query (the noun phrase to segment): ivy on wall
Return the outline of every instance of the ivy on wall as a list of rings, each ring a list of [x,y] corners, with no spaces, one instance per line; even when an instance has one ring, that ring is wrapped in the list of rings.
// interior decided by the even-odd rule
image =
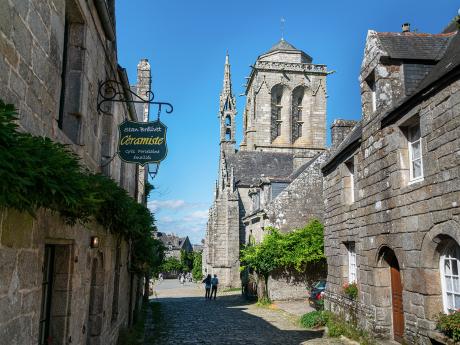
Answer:
[[[149,273],[162,257],[161,245],[151,236],[155,230],[153,214],[143,205],[139,204],[111,179],[103,175],[92,173],[80,163],[80,158],[65,145],[54,142],[50,139],[20,132],[16,123],[17,113],[13,105],[7,104],[0,100],[0,206],[15,209],[22,212],[27,212],[34,216],[39,208],[45,208],[57,213],[70,225],[87,222],[94,219],[105,228],[116,234],[120,234],[133,245],[133,269],[143,273]]]
[[[278,229],[271,227],[267,228],[268,234],[265,235],[261,243],[255,244],[251,243],[240,251],[240,261],[243,269],[247,268],[255,270],[257,274],[263,277],[265,281],[265,287],[267,286],[270,273],[279,268],[292,269],[298,272],[302,272],[314,266],[317,269],[324,269],[325,265],[323,226],[318,220],[311,220],[304,228],[298,229],[288,233],[281,233]],[[265,296],[259,296],[259,299],[268,299],[268,291],[266,287],[263,292]]]

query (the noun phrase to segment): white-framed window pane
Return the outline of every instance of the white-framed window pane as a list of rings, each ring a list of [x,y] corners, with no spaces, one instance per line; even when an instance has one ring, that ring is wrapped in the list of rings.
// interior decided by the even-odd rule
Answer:
[[[452,241],[446,248],[444,252],[441,256],[440,264],[441,272],[444,307],[444,311],[448,313],[460,308],[460,279],[459,270],[460,252],[458,244]]]
[[[421,159],[416,159],[418,160],[414,160],[412,163],[413,178],[418,178],[422,176],[422,170],[421,163]]]
[[[420,148],[420,140],[417,141],[412,143],[412,159],[415,160],[420,158],[421,157]]]
[[[349,265],[348,269],[349,273],[349,282],[352,283],[352,282],[356,282],[357,271],[356,264],[356,259],[355,244],[353,243],[349,243],[348,246],[348,261]]]

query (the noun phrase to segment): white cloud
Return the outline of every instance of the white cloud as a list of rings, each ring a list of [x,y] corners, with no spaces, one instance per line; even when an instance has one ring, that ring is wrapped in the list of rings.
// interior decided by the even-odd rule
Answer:
[[[163,209],[179,209],[185,207],[186,204],[184,200],[153,200],[148,202],[147,205],[149,209],[153,212]]]
[[[203,221],[208,219],[208,210],[198,210],[200,211],[196,211],[192,212],[184,217],[184,221]]]

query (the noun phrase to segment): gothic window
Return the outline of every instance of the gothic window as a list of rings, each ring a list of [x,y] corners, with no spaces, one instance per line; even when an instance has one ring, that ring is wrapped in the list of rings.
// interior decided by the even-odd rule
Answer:
[[[225,136],[225,140],[227,141],[231,141],[231,132],[230,128],[227,128],[226,131]]]
[[[225,120],[225,124],[226,126],[230,126],[231,124],[231,119],[229,115],[227,115]]]
[[[260,196],[258,192],[252,195],[253,207],[253,212],[255,212],[259,210],[260,208]]]
[[[67,136],[70,140],[76,144],[81,144],[80,131],[81,131],[82,101],[82,96],[85,55],[86,48],[84,47],[85,37],[85,25],[81,14],[77,8],[77,6],[73,1],[69,1],[69,6],[66,6],[65,25],[64,32],[63,57],[61,75],[61,83],[60,102],[58,122],[58,126]]]
[[[295,142],[302,134],[302,107],[304,92],[305,92],[304,87],[297,87],[294,91],[292,95],[292,128],[291,126],[292,134],[292,142]]]
[[[457,243],[452,240],[450,240],[443,252],[440,259],[440,268],[444,310],[447,314],[460,308],[460,277],[459,273],[460,265],[460,248]]]
[[[277,85],[272,89],[271,98],[271,137],[272,141],[281,135],[282,115],[282,107],[283,85]]]

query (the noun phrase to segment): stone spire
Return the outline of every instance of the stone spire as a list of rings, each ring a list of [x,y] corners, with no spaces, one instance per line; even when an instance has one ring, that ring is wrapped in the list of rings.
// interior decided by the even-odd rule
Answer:
[[[222,112],[227,105],[228,108],[229,104],[226,103],[229,101],[233,103],[232,106],[235,104],[235,100],[232,94],[231,75],[228,50],[227,51],[225,60],[223,85],[222,90],[220,96],[220,111]]]
[[[236,104],[235,96],[232,94],[231,77],[229,58],[228,50],[227,50],[225,61],[224,72],[223,87],[220,96],[219,115],[221,132],[220,130],[220,140],[221,146],[224,151],[230,152],[234,152],[235,136],[235,126]]]

